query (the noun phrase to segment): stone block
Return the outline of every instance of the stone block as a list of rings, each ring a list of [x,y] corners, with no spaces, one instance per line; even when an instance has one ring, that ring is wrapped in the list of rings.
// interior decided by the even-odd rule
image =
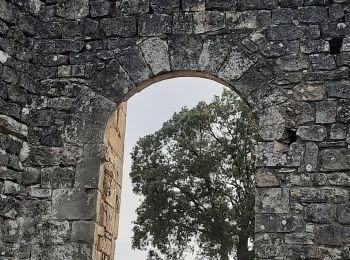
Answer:
[[[111,6],[111,4],[109,1],[105,0],[95,0],[90,2],[90,13],[91,17],[96,17],[105,16],[109,14]]]
[[[326,23],[321,26],[321,32],[323,36],[323,37],[330,38],[345,37],[349,35],[350,33],[350,23],[348,22],[343,22],[341,23],[336,22],[332,23]]]
[[[136,35],[137,33],[137,22],[135,17],[125,16],[123,16],[125,15],[114,18],[106,18],[101,20],[100,25],[100,26],[107,37],[113,36],[128,37],[132,37]]]
[[[217,73],[221,66],[231,47],[230,44],[230,40],[225,37],[221,37],[223,38],[213,39],[209,38],[204,42],[201,54],[200,55],[198,65],[201,71],[206,71],[212,73]]]
[[[277,9],[278,4],[278,0],[242,0],[238,1],[238,7],[243,10],[250,9]]]
[[[118,60],[128,74],[131,80],[136,83],[139,83],[150,78],[152,74],[147,65],[145,60],[139,47],[134,47],[126,50],[119,54],[118,59]]]
[[[290,209],[289,208],[289,190],[285,189],[277,188],[257,188],[256,191],[256,212],[259,213],[288,213]]]
[[[285,214],[258,214],[256,215],[255,224],[255,232],[272,233],[283,233],[292,232],[302,228],[303,224],[302,218]]]
[[[26,138],[28,135],[28,127],[12,118],[5,115],[0,115],[0,126],[1,132],[6,133],[12,134],[12,135],[16,136],[21,139]]]
[[[193,27],[194,29],[193,20],[193,13],[187,13],[189,12],[182,13],[178,12],[180,13],[175,13],[173,14],[172,33],[175,34],[189,34],[193,33]]]
[[[197,0],[182,0],[182,10],[188,12],[196,12],[205,11],[206,7],[206,2],[208,2],[208,4],[212,2],[218,2],[216,1]]]
[[[326,224],[326,223],[330,223],[335,220],[335,206],[334,206],[330,204],[310,204],[305,207],[305,220],[311,222]]]
[[[322,40],[316,40],[312,39],[314,40],[308,40],[302,41],[300,47],[301,53],[312,54],[312,53],[316,53],[329,52],[329,47],[330,49],[329,43],[328,41]]]
[[[57,219],[80,220],[92,220],[96,218],[97,210],[97,201],[99,200],[99,196],[97,190],[68,189],[61,188],[53,190],[52,195],[52,209],[53,217]]]
[[[300,22],[305,23],[320,23],[326,21],[328,17],[328,12],[326,7],[318,6],[310,6],[306,7],[302,7],[300,8],[296,11],[295,12],[296,19]]]
[[[170,71],[170,64],[168,51],[168,46],[167,42],[159,38],[151,38],[146,40],[140,44],[141,49],[147,63],[151,68],[154,75],[156,75],[160,73]]]
[[[258,24],[258,13],[255,11],[246,11],[237,13],[236,11],[232,11],[230,12],[226,12],[226,25],[229,30],[248,29],[253,29],[257,28]]]
[[[312,54],[311,56],[310,54],[310,59],[312,66],[314,70],[334,70],[337,68],[335,60],[333,56],[332,55],[324,54]]]
[[[276,62],[276,63],[278,67],[284,71],[291,72],[297,71],[301,71],[309,68],[310,63],[308,58],[304,56],[284,56],[286,57],[278,58]]]
[[[320,156],[321,168],[322,171],[333,171],[350,170],[350,154],[348,149],[327,149],[320,152]]]
[[[169,41],[170,59],[171,63],[171,67],[174,71],[179,70],[198,70],[198,63],[202,50],[203,41],[201,37],[193,35],[178,35],[170,37]]]
[[[116,3],[117,5],[117,11],[119,11],[122,13],[131,14],[129,15],[136,14],[149,13],[149,0],[121,0]]]
[[[294,91],[293,96],[295,100],[302,101],[319,101],[323,100],[325,94],[324,87],[321,85],[312,85],[308,84],[306,85],[297,85],[294,89]]]
[[[312,172],[316,171],[318,164],[318,155],[319,151],[318,147],[315,143],[307,142],[305,148],[305,153],[304,158],[305,168],[307,172]]]
[[[256,62],[256,57],[252,56],[252,55],[236,46],[233,46],[225,62],[221,68],[218,74],[219,78],[226,80],[227,82],[231,82],[234,80],[241,78],[246,71]]]
[[[17,10],[16,10],[15,6],[11,3],[4,0],[0,0],[0,18],[6,22],[10,23],[14,23],[16,19],[17,14],[16,13]]]
[[[95,232],[97,228],[97,224],[93,221],[72,221],[72,226],[71,241],[83,243],[87,243],[92,244],[96,243],[95,238]]]
[[[342,243],[350,240],[350,228],[348,227],[344,227],[333,225],[326,225],[322,226],[319,226],[316,231],[316,235],[318,244],[330,246],[338,246],[342,244]]]
[[[349,197],[348,191],[344,190],[345,189],[331,188],[295,188],[291,189],[290,194],[291,200],[296,201],[302,203],[343,203],[347,201]]]
[[[172,24],[172,20],[170,15],[162,14],[144,14],[139,17],[138,26],[138,31],[140,36],[161,36],[165,34],[170,34],[171,32]]]
[[[267,39],[272,41],[287,40],[296,40],[301,38],[303,34],[303,29],[301,26],[297,26],[292,24],[284,24],[280,25],[274,25],[269,27],[267,31]]]
[[[286,244],[295,245],[311,245],[315,243],[315,235],[310,233],[303,233],[297,232],[299,233],[294,233],[286,234],[284,240]]]
[[[261,168],[257,170],[255,176],[255,180],[257,187],[275,187],[280,186],[280,182],[277,177],[277,174],[265,168]]]
[[[328,178],[328,181],[330,185],[341,186],[345,186],[349,187],[350,185],[350,173],[348,172],[338,172],[340,173],[335,173],[327,174]]]
[[[330,135],[330,139],[335,140],[342,140],[346,138],[347,129],[347,125],[343,124],[333,124],[331,128]]]
[[[346,124],[350,123],[350,100],[340,100],[342,101],[338,102],[337,113],[337,122]]]
[[[41,186],[45,188],[50,188],[54,189],[63,188],[72,188],[74,183],[74,179],[75,173],[74,169],[69,167],[68,168],[56,167],[51,167],[47,168],[42,168],[41,171]]]
[[[292,9],[286,8],[282,8],[280,9],[279,9],[272,11],[272,23],[275,24],[285,24],[292,23],[293,19],[293,13]]]
[[[297,132],[297,136],[298,136],[302,139],[308,141],[323,141],[327,136],[327,131],[325,127],[317,125],[313,125],[311,126],[302,126],[298,128]]]
[[[329,19],[332,21],[342,21],[341,19],[345,16],[343,8],[340,4],[333,4],[329,6]]]
[[[180,11],[180,0],[150,0],[150,7],[153,11],[155,13],[170,14],[168,13],[176,12]]]
[[[342,224],[349,225],[350,223],[350,204],[348,203],[346,204],[338,205],[336,211],[337,217],[337,221]]]
[[[336,107],[336,102],[330,101],[323,101],[325,102],[320,102],[316,104],[316,123],[320,124],[324,124],[335,123],[336,119],[336,112],[337,114]]]
[[[209,32],[213,32],[218,31],[225,28],[225,14],[224,12],[214,11],[208,11],[204,12],[197,12],[193,13],[193,17],[194,33],[197,34],[201,34]]]
[[[285,115],[286,113],[284,108],[280,107],[271,107],[261,111],[261,112],[259,116],[259,132],[258,130],[259,135],[263,140],[267,140],[271,141],[278,140],[282,138],[284,134],[286,126],[286,122]]]
[[[57,9],[57,15],[64,18],[71,19],[77,19],[85,17],[89,15],[89,0],[66,0],[68,1],[61,2],[58,4]]]

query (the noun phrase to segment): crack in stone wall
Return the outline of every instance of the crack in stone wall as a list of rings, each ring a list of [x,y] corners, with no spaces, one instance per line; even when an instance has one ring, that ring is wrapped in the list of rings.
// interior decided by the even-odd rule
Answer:
[[[113,116],[126,116],[122,109],[114,110],[135,93],[153,82],[171,77],[192,75],[214,79],[231,87],[249,104],[258,122],[258,143],[256,151],[258,167],[256,175],[256,259],[349,259],[350,251],[350,165],[349,160],[350,86],[350,3],[345,0],[67,0],[0,0],[0,259],[112,259],[121,187],[122,143],[123,130],[119,133],[113,132]]]

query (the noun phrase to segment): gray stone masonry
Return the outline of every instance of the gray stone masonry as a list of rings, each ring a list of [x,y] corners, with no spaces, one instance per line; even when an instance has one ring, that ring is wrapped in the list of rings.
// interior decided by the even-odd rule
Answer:
[[[154,82],[172,77],[187,76],[205,77],[225,84],[238,93],[250,106],[259,126],[256,153],[257,162],[256,187],[256,259],[298,259],[331,260],[350,259],[350,46],[350,1],[344,0],[0,0],[0,259],[41,259],[66,260],[97,259],[112,260],[117,233],[121,186],[124,129],[126,110],[124,102],[135,93]]]

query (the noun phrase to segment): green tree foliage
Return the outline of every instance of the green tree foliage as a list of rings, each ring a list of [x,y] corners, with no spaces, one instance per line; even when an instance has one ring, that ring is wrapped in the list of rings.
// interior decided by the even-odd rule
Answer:
[[[248,251],[247,244],[248,239],[254,237],[254,171],[255,167],[252,151],[255,141],[256,126],[249,108],[237,95],[225,90],[221,97],[217,97],[209,104],[202,102],[192,109],[183,108],[180,113],[175,113],[169,121],[165,122],[162,128],[153,134],[141,138],[133,149],[132,156],[133,161],[131,175],[134,193],[141,195],[143,200],[137,210],[137,219],[134,227],[133,248],[150,250],[148,259],[183,259],[186,252],[195,249],[199,259],[216,259],[227,260],[231,255],[236,255],[238,259],[253,259],[252,252]]]

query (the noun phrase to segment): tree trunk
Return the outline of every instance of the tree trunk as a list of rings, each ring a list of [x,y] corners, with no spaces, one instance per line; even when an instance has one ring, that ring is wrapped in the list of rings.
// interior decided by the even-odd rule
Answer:
[[[243,235],[239,235],[239,241],[237,247],[237,260],[253,260],[254,258],[254,251],[248,251],[248,236]]]

